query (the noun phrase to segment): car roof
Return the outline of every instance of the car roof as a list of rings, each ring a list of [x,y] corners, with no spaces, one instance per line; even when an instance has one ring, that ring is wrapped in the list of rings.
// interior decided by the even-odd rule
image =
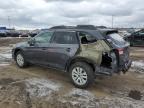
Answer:
[[[107,36],[107,34],[114,33],[118,33],[118,30],[114,29],[100,28],[95,27],[97,26],[89,25],[84,25],[70,26],[65,26],[61,25],[63,26],[55,26],[50,28],[46,30],[44,31],[48,31],[47,30],[50,31],[66,31],[64,32],[69,31],[84,32],[86,32],[96,37],[96,39],[100,39],[98,40],[102,39],[105,39],[105,36]]]

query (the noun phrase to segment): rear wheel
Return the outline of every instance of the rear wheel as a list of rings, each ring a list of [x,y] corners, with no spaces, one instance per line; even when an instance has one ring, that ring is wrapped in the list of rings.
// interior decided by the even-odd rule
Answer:
[[[70,70],[70,76],[73,83],[76,87],[81,88],[85,88],[92,84],[94,81],[94,73],[92,67],[88,64],[84,62],[79,62],[75,63],[71,66],[69,72]]]
[[[16,53],[16,58],[15,56],[16,60],[16,63],[18,67],[23,68],[27,66],[27,63],[22,52],[20,51]]]

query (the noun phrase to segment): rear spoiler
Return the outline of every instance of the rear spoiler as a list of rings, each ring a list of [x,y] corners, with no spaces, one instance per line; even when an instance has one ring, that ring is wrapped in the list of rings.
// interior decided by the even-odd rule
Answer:
[[[114,33],[118,33],[118,30],[114,29],[100,29],[100,32],[104,35],[106,35]]]
[[[108,31],[107,30],[106,35],[114,33],[118,33],[118,31],[116,30],[110,30],[112,31]]]

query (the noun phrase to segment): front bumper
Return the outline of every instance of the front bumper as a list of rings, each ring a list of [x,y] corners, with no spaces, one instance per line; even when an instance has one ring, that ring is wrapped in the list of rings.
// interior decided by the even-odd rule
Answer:
[[[14,55],[15,49],[12,49],[12,59],[15,59]]]

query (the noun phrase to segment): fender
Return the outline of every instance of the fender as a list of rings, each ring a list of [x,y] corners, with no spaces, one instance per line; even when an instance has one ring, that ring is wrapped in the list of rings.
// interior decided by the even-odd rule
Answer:
[[[82,61],[86,62],[91,65],[91,66],[95,68],[95,66],[100,66],[102,61],[102,56],[103,52],[110,52],[111,50],[111,48],[103,41],[105,40],[98,40],[98,41],[93,43],[87,44],[81,44],[80,47],[80,51],[71,59],[70,59],[66,65],[66,70],[67,72],[69,68],[72,63],[76,61]]]
[[[19,47],[18,47],[14,49],[12,49],[12,57],[15,61],[16,57],[16,53],[19,51],[22,51],[23,52],[23,49]],[[23,54],[24,54],[25,53],[23,53]]]
[[[66,64],[65,71],[66,69],[67,73],[71,65],[72,64],[76,62],[85,62],[89,64],[94,68],[92,69],[95,69],[95,65],[99,65],[97,64],[92,60],[84,57],[76,56],[72,57],[74,58],[69,59],[67,63]]]

